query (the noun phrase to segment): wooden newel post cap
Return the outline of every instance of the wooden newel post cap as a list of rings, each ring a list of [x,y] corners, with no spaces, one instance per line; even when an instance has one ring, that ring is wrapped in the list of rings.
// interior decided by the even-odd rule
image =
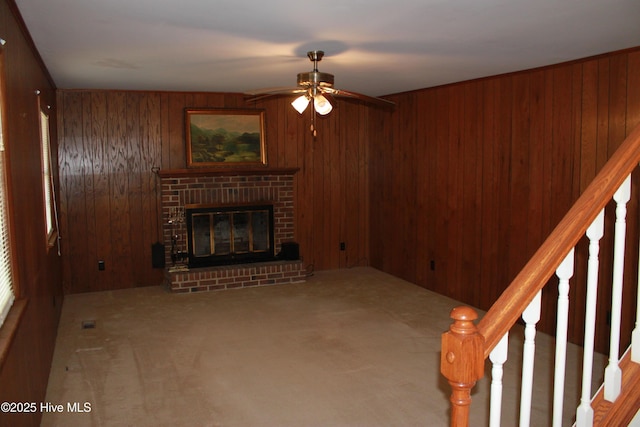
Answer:
[[[473,384],[484,375],[484,338],[480,335],[474,322],[479,316],[473,308],[461,306],[453,309],[449,316],[454,320],[449,330],[442,335],[441,373],[450,381],[461,384]]]

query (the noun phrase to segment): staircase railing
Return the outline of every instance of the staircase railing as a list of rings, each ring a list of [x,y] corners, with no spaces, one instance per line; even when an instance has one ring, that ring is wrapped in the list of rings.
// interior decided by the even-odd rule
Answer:
[[[589,241],[583,371],[583,387],[581,403],[576,412],[576,425],[581,426],[594,425],[591,401],[591,374],[593,355],[598,268],[599,242],[603,234],[604,208],[613,199],[616,205],[609,365],[605,371],[604,400],[613,401],[620,395],[622,374],[619,361],[620,323],[626,225],[626,205],[630,197],[631,174],[640,162],[640,126],[636,126],[549,236],[486,314],[475,324],[477,313],[469,307],[458,307],[450,313],[453,320],[450,330],[442,335],[441,371],[452,387],[451,402],[451,426],[469,426],[471,390],[484,373],[485,360],[490,359],[493,364],[489,423],[492,427],[500,425],[500,408],[502,384],[502,366],[506,361],[507,334],[521,318],[525,325],[525,339],[522,358],[522,384],[520,408],[520,426],[528,426],[530,418],[536,324],[540,317],[540,297],[542,290],[555,273],[558,278],[558,297],[553,408],[553,426],[561,426],[567,337],[569,281],[573,274],[574,247],[586,235]],[[637,322],[632,337],[632,348],[636,347],[640,350],[640,330]],[[640,351],[634,350],[631,359],[640,360]]]

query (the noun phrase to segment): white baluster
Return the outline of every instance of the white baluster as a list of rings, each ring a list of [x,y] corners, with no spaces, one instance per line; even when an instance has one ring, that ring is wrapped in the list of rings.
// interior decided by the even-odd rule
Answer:
[[[622,373],[619,366],[619,352],[620,334],[623,279],[625,238],[626,230],[626,204],[630,198],[631,177],[629,175],[621,186],[616,192],[614,196],[616,203],[616,215],[614,245],[613,275],[612,294],[611,321],[611,329],[609,359],[609,363],[605,371],[605,381],[604,396],[605,400],[612,402],[617,398],[621,390],[621,381]]]
[[[631,340],[631,360],[636,363],[640,363],[640,274],[638,274],[637,296],[636,307],[636,320],[634,329],[632,333]],[[639,253],[638,266],[640,269],[640,255]]]
[[[638,286],[636,306],[636,318],[635,327],[632,333],[631,340],[631,357],[632,361],[636,363],[640,363],[640,273],[638,276]],[[640,267],[640,256],[639,258],[638,264]]]
[[[552,425],[555,427],[561,427],[562,417],[566,363],[567,339],[569,304],[569,280],[573,276],[574,268],[574,249],[571,250],[555,272],[559,279],[558,291],[557,318],[555,366],[554,379],[553,421]]]
[[[638,274],[638,279],[636,309],[636,318],[635,327],[632,333],[631,340],[631,357],[632,361],[636,363],[640,363],[640,274]],[[638,267],[640,268],[640,255],[639,253]]]
[[[593,364],[595,330],[599,261],[599,241],[603,237],[604,227],[604,208],[599,214],[591,225],[587,230],[586,234],[589,240],[589,253],[587,278],[584,343],[582,385],[581,403],[577,409],[576,416],[576,427],[591,427],[593,424],[594,413],[591,404],[591,387]]]
[[[522,317],[525,323],[523,357],[522,383],[520,409],[520,427],[526,427],[530,425],[533,380],[534,368],[535,346],[536,325],[540,318],[541,296],[541,291],[539,291],[527,308],[523,313]]]
[[[489,357],[493,365],[492,370],[491,396],[490,399],[490,427],[499,427],[501,420],[502,386],[503,366],[507,359],[508,351],[508,333],[506,333],[491,353]]]

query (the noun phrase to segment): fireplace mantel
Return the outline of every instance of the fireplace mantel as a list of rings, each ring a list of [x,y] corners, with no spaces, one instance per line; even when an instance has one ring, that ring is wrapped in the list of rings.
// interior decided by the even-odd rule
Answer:
[[[161,178],[201,177],[204,176],[255,176],[262,175],[266,176],[275,175],[294,175],[300,168],[273,168],[269,167],[251,168],[241,168],[221,167],[219,168],[200,168],[178,169],[159,170],[158,173]]]

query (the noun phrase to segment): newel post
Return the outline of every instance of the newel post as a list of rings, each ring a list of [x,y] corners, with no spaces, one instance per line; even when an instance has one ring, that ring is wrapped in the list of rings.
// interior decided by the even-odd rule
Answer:
[[[469,418],[471,398],[471,390],[479,379],[484,376],[484,338],[479,333],[473,321],[479,317],[471,307],[455,307],[449,316],[454,320],[449,330],[442,335],[441,370],[442,375],[447,378],[452,388],[451,400],[451,427],[467,427],[469,423]]]

